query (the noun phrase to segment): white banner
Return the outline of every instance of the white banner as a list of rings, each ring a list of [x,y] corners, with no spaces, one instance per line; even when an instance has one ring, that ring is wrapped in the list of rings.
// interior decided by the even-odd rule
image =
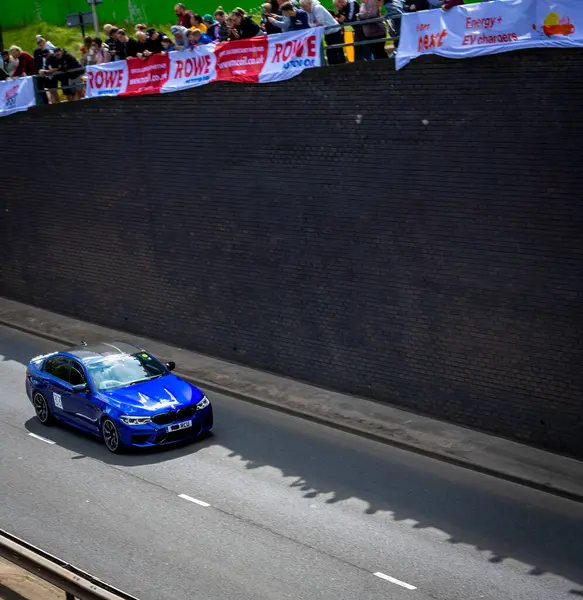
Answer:
[[[136,95],[171,92],[203,85],[217,80],[245,83],[267,83],[285,80],[296,76],[306,69],[323,66],[321,48],[324,27],[309,29],[224,43],[203,45],[190,50],[172,52],[166,55],[156,54],[145,60],[133,58],[127,60],[87,67],[86,99],[103,96]]]
[[[125,92],[128,84],[128,74],[127,61],[122,60],[89,67],[86,70],[86,98],[91,98],[103,96],[116,96]]]
[[[215,44],[208,44],[197,47],[191,51],[178,51],[169,53],[170,60],[169,67],[169,77],[161,89],[163,93],[176,91],[206,84],[216,79],[216,63]]]
[[[323,27],[309,29],[268,36],[269,44],[267,57],[259,78],[259,83],[277,82],[295,77],[305,69],[322,66],[322,54],[321,50],[324,31]]]
[[[434,54],[451,58],[465,58],[529,48],[568,47],[583,47],[583,0],[562,0],[555,2],[548,0],[496,0],[488,2],[456,7],[448,11],[437,9],[408,13],[402,17],[401,37],[396,59],[396,69],[401,69],[413,59],[424,54]]]
[[[33,77],[24,77],[8,81],[0,82],[0,117],[9,115],[18,112],[27,110],[36,104],[35,99]]]

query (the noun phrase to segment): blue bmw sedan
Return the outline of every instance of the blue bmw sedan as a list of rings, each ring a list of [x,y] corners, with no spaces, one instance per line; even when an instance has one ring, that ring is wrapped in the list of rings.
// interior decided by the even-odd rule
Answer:
[[[34,407],[38,420],[45,426],[56,420],[61,421],[102,438],[108,450],[117,453],[128,447],[153,447],[195,438],[211,430],[213,423],[212,405],[202,391],[171,373],[175,366],[173,362],[164,364],[143,349],[126,342],[112,341],[80,346],[34,358],[30,361],[26,373],[26,392]]]

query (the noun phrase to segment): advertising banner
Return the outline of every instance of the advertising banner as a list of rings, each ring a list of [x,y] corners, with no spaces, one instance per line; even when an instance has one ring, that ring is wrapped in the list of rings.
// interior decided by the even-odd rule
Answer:
[[[207,84],[216,79],[216,61],[215,46],[211,44],[200,46],[191,51],[173,52],[169,54],[169,77],[162,88],[161,92],[171,92]]]
[[[116,96],[125,92],[127,88],[128,76],[128,71],[127,62],[124,60],[88,67],[86,70],[86,98],[93,98],[103,96]]]
[[[24,111],[35,105],[34,83],[32,77],[24,77],[13,80],[0,82],[0,117],[9,115],[17,112]]]
[[[583,46],[583,3],[579,0],[562,0],[555,2],[548,0],[497,0],[464,6],[459,6],[447,11],[439,10],[428,10],[405,14],[402,19],[401,38],[396,59],[396,69],[401,69],[413,59],[424,54],[434,54],[451,58],[465,58],[529,48],[562,47],[572,47]]]
[[[202,45],[190,50],[172,52],[168,54],[156,54],[144,60],[136,58],[87,67],[86,98],[103,96],[130,96],[171,92],[203,85],[215,81],[227,81],[243,83],[267,83],[285,80],[296,76],[306,69],[322,66],[321,46],[324,27],[216,44]]]
[[[268,53],[259,78],[260,83],[276,82],[292,78],[308,68],[318,67],[322,66],[322,38],[325,28],[319,27],[310,29],[269,36],[269,42]]]
[[[262,36],[249,39],[232,41],[218,44],[215,49],[217,60],[217,80],[245,83],[259,83],[259,77],[265,63],[267,55],[269,42],[268,37],[276,37],[274,36]]]

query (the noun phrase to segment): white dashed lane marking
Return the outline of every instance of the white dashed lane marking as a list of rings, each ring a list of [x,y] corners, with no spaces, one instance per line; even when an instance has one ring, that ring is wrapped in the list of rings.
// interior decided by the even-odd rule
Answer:
[[[192,497],[185,494],[180,494],[179,497],[190,502],[194,503],[203,507],[208,507],[211,505],[210,504]]]
[[[29,433],[28,435],[34,438],[49,444],[55,444],[55,442],[53,441],[40,436],[33,433]]]
[[[418,589],[412,585],[392,577],[381,572],[377,572],[373,574],[380,578],[392,583],[400,586],[409,590],[413,590]]]

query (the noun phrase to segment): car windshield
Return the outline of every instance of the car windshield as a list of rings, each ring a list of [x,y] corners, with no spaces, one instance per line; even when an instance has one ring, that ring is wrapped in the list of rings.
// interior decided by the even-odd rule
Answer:
[[[86,359],[84,363],[95,387],[99,392],[133,385],[161,377],[168,374],[167,369],[157,360],[146,352],[138,352],[134,354],[121,354],[102,356]]]

